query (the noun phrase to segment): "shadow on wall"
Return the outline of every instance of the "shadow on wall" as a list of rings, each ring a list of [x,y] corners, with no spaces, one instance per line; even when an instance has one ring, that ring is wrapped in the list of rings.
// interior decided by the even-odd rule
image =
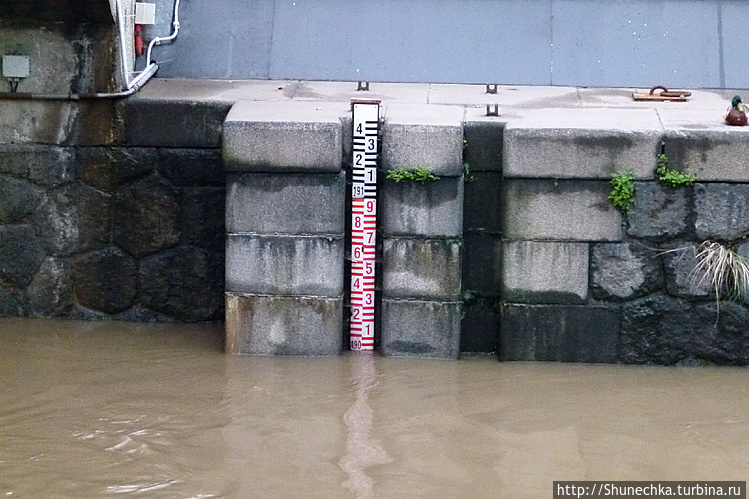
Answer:
[[[113,20],[110,2],[106,0],[4,0],[0,6],[0,19],[6,25],[10,23],[21,25],[45,23],[62,23],[66,26],[91,23],[112,24]]]

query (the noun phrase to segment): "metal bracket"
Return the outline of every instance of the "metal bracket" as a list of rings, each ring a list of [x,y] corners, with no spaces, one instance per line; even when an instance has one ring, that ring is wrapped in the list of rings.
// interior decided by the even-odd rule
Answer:
[[[489,94],[496,94],[498,89],[498,84],[487,84],[486,87],[486,93]]]
[[[363,81],[359,81],[357,87],[357,91],[369,91],[370,89],[370,85],[368,81],[364,82]]]
[[[494,103],[496,104],[487,104],[486,107],[486,116],[499,116],[499,104]]]
[[[380,99],[358,98],[352,98],[351,100],[351,104],[350,111],[353,112],[354,108],[354,104],[381,104],[382,101]],[[381,117],[380,121],[381,123],[385,121]]]

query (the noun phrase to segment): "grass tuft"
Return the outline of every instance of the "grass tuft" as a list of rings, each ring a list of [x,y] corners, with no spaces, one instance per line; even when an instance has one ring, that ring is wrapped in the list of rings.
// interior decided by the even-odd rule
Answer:
[[[719,303],[722,296],[729,300],[741,300],[749,294],[749,261],[721,243],[713,241],[704,241],[698,246],[696,257],[697,262],[692,274],[693,281],[699,286],[707,282],[715,295],[716,299],[716,306],[719,312]],[[701,276],[698,282],[696,276]]]

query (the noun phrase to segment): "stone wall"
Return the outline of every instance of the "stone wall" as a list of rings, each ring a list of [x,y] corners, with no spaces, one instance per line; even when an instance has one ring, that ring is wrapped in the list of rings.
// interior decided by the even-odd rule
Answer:
[[[462,175],[463,109],[458,107],[417,105],[389,105],[386,110],[383,131],[382,176],[391,170],[401,169],[428,168],[441,178],[428,183],[381,181],[379,224],[382,242],[381,350],[385,355],[457,358],[460,352],[461,290],[461,265],[463,249],[463,214],[464,180]]]
[[[228,175],[227,250],[227,350],[237,353],[264,354],[337,354],[348,343],[345,328],[350,314],[348,269],[350,246],[347,209],[351,186],[342,167],[351,163],[349,109],[345,103],[274,103],[242,102],[233,107],[224,125],[223,147]],[[379,220],[376,300],[379,308],[378,347],[385,355],[456,358],[460,351],[462,233],[463,229],[463,177],[461,167],[463,143],[463,111],[461,107],[390,104],[385,111],[382,158],[377,209]],[[396,183],[384,178],[388,169],[430,167],[441,179],[428,184]]]
[[[227,169],[226,302],[226,351],[234,353],[264,354],[335,355],[343,349],[343,324],[346,176],[342,168],[343,138],[342,112],[339,105],[322,105],[318,103],[273,103],[248,101],[236,104],[228,114],[224,127],[223,145]]]
[[[60,317],[98,320],[107,319],[141,321],[201,321],[222,319],[223,249],[224,175],[218,150],[141,148],[135,147],[67,147],[32,145],[1,145],[0,153],[0,316]]]
[[[165,104],[145,103],[137,95],[125,100],[48,101],[20,99],[3,99],[0,117],[0,316],[20,316],[147,321],[203,321],[223,319],[225,180],[219,141],[222,123],[230,103],[182,101]],[[0,13],[1,20],[10,8],[12,20],[0,28],[2,52],[32,54],[32,75],[19,86],[19,92],[58,93],[104,91],[116,89],[115,27],[107,2],[97,2],[104,10],[95,19],[77,16],[69,7],[54,9],[19,2]],[[60,57],[48,64],[41,58],[54,53]]]
[[[21,55],[29,57],[29,77],[20,80],[17,92],[26,93],[57,94],[105,92],[117,90],[119,76],[117,30],[108,2],[104,0],[85,0],[73,3],[66,0],[41,0],[30,2],[23,0],[4,0],[0,6],[0,55]],[[0,79],[0,92],[9,92],[10,88],[4,79]]]
[[[387,355],[456,358],[460,352],[499,352],[500,359],[674,364],[704,362],[745,365],[749,360],[748,303],[721,301],[719,311],[709,290],[693,283],[694,248],[705,239],[720,241],[749,257],[749,176],[743,163],[746,130],[706,130],[658,119],[640,110],[604,110],[608,119],[616,115],[619,128],[605,127],[596,110],[544,110],[543,120],[529,114],[510,120],[482,117],[478,108],[391,103],[385,108],[380,178],[377,300],[380,306],[378,348]],[[236,105],[221,99],[199,102],[175,99],[150,102],[137,96],[125,102],[89,105],[49,104],[47,110],[69,105],[81,117],[55,127],[25,127],[29,135],[19,145],[9,130],[0,134],[0,315],[150,321],[196,321],[221,319],[227,306],[227,346],[231,352],[269,354],[336,354],[347,347],[350,177],[350,112],[346,103],[242,102]],[[636,178],[636,201],[625,218],[608,201],[612,173],[632,169]],[[674,168],[696,173],[696,185],[678,189],[660,185],[652,175],[662,142]],[[388,169],[430,167],[441,179],[427,184],[399,183],[384,179]],[[38,103],[17,101],[10,107],[19,111]]]
[[[552,117],[543,126],[529,121],[509,122],[504,134],[505,178],[503,185],[503,213],[502,296],[499,359],[650,364],[749,364],[749,303],[722,300],[719,304],[709,286],[695,272],[696,247],[704,240],[719,241],[743,256],[749,255],[749,243],[743,241],[749,233],[749,173],[744,166],[734,166],[745,144],[745,132],[701,130],[697,126],[681,127],[665,121],[665,128],[638,123],[636,128],[596,131],[581,125],[554,128]],[[611,187],[607,180],[614,171],[635,171],[635,203],[624,217],[607,200]],[[660,184],[653,175],[661,145],[671,157],[670,168],[696,173],[698,182],[690,187],[673,187]]]

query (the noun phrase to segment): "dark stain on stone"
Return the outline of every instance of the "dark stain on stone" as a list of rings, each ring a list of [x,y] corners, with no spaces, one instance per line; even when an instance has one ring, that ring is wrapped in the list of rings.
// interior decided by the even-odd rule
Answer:
[[[306,83],[294,82],[295,83],[290,83],[285,86],[282,91],[285,97],[292,98],[317,98],[322,96],[320,94],[310,89]]]
[[[581,304],[585,302],[580,296],[574,293],[553,291],[537,291],[517,290],[505,289],[503,295],[504,300],[508,302],[534,304]]]
[[[81,36],[75,39],[72,44],[76,59],[76,63],[74,73],[72,78],[70,91],[73,93],[79,93],[83,92],[85,88],[86,70],[90,63],[91,56],[90,43],[86,43],[85,38]]]
[[[434,348],[428,344],[419,342],[397,340],[388,344],[388,349],[395,352],[414,354],[425,354],[433,352]]]
[[[587,137],[582,136],[573,138],[574,142],[577,146],[588,148],[603,148],[611,151],[615,153],[623,149],[631,148],[633,144],[631,137],[607,135],[609,136]],[[570,139],[564,139],[565,143]]]
[[[691,135],[679,135],[666,138],[666,153],[669,158],[669,168],[677,170],[683,170],[685,163],[690,155],[695,153],[699,154],[700,162],[704,164],[707,163],[707,156],[708,152],[718,146],[730,144],[728,141],[719,139],[716,137],[711,137]]]

